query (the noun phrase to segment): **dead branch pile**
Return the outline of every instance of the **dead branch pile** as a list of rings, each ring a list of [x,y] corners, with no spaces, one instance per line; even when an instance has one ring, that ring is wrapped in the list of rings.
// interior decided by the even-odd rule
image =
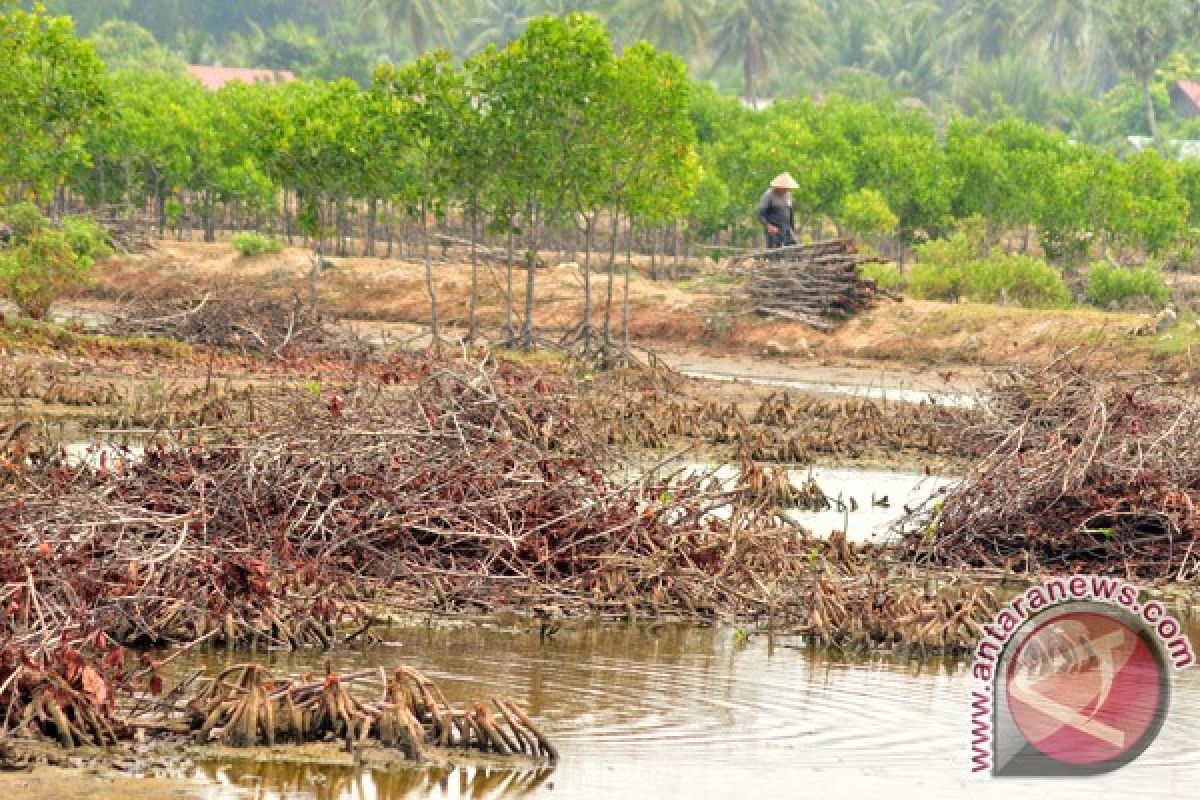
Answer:
[[[912,556],[924,562],[1029,571],[1105,573],[1154,582],[1190,578],[1200,566],[1200,514],[1200,401],[1192,389],[1172,385],[1151,373],[1117,374],[1069,356],[1044,369],[1015,374],[998,385],[959,438],[963,447],[985,456],[979,465],[959,486],[908,521],[906,543]]]
[[[213,288],[202,293],[176,298],[136,298],[108,327],[116,334],[164,337],[189,344],[208,345],[251,354],[278,357],[293,352],[332,347],[337,341],[323,319],[298,297],[282,299],[262,290],[226,288]]]
[[[394,370],[420,379],[400,388],[376,380],[321,397],[303,391],[284,404],[264,407],[249,428],[217,441],[166,434],[148,446],[140,459],[93,463],[56,459],[31,466],[0,499],[0,712],[6,728],[54,736],[65,744],[108,742],[120,734],[103,699],[129,690],[121,645],[256,644],[275,647],[330,646],[364,639],[386,607],[461,610],[523,609],[537,614],[593,613],[609,617],[765,615],[780,604],[808,567],[808,553],[795,527],[698,475],[628,485],[608,477],[606,450],[572,415],[573,398],[564,379],[510,364],[452,364],[411,357]],[[422,699],[416,721],[433,725],[439,741],[519,750],[526,721],[504,728],[484,706],[463,715]],[[207,713],[214,729],[241,731],[243,740],[267,735],[276,706],[270,683],[246,673]],[[401,737],[410,720],[401,713],[367,714],[363,703],[305,690],[294,701],[315,702],[311,736],[377,730],[384,739]],[[732,523],[711,512],[735,501]],[[157,681],[153,662],[138,675]]]
[[[702,475],[648,486],[610,480],[593,436],[573,421],[569,395],[549,379],[517,367],[460,369],[430,361],[426,378],[417,387],[394,392],[369,384],[323,400],[304,394],[280,409],[268,409],[249,435],[205,445],[163,438],[147,448],[140,462],[103,465],[57,463],[27,477],[28,487],[0,500],[0,552],[12,557],[0,576],[13,585],[27,581],[18,565],[30,562],[37,601],[50,608],[71,609],[122,642],[160,644],[208,636],[230,643],[258,642],[274,646],[329,645],[338,626],[363,627],[371,617],[363,605],[379,589],[404,597],[407,605],[460,609],[530,608],[540,605],[621,615],[763,613],[769,602],[755,578],[786,575],[800,544],[748,515],[735,547],[727,526],[709,512],[728,503],[732,493],[708,489]]]
[[[97,218],[97,220],[103,227],[116,248],[125,253],[136,254],[158,249],[159,245],[159,238],[155,223],[148,220],[127,217],[114,210]]]
[[[875,282],[861,277],[860,266],[878,260],[859,255],[853,239],[839,239],[758,252],[738,258],[733,265],[734,272],[745,277],[744,293],[746,302],[754,312],[766,316],[802,322],[820,331],[831,331],[839,323],[857,314],[875,307],[885,294]]]

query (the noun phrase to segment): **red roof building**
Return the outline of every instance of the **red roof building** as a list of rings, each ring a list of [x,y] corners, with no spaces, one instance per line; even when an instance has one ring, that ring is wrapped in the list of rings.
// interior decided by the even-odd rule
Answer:
[[[284,70],[218,67],[188,65],[187,70],[193,76],[206,88],[213,91],[218,90],[228,83],[236,81],[248,84],[263,82],[270,83],[287,83],[296,79],[294,73]]]
[[[1179,80],[1172,83],[1169,87],[1169,91],[1171,102],[1177,116],[1184,119],[1189,119],[1200,116],[1200,83],[1188,80]]]

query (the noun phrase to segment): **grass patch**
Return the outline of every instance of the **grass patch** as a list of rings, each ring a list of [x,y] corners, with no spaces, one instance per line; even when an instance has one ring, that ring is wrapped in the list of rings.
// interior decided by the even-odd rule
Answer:
[[[189,345],[171,339],[142,336],[115,336],[82,331],[72,327],[54,323],[19,318],[0,321],[0,347],[11,352],[21,351],[32,352],[61,352],[80,355],[100,353],[140,355],[179,360],[187,359],[193,355],[193,348]]]
[[[1178,327],[1163,332],[1151,337],[1133,337],[1137,342],[1142,343],[1158,355],[1167,357],[1188,356],[1193,352],[1200,353],[1200,329],[1197,325],[1197,317],[1195,313],[1188,311],[1180,314]]]

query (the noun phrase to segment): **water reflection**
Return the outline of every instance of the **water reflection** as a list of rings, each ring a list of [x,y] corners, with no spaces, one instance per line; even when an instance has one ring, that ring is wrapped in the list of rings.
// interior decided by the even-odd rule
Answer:
[[[362,770],[350,767],[322,767],[307,765],[247,761],[200,765],[196,776],[209,784],[201,796],[212,798],[233,797],[258,800],[289,800],[302,797],[314,800],[406,800],[418,798],[471,798],[475,800],[489,800],[493,798],[520,798],[534,795],[539,789],[552,788],[553,768],[510,769],[490,766],[442,766],[419,769],[388,771]]]
[[[388,634],[399,646],[337,656],[338,664],[345,669],[407,663],[438,680],[453,703],[499,694],[510,695],[530,710],[560,747],[563,759],[553,773],[528,768],[472,767],[403,770],[386,773],[239,763],[205,767],[208,797],[315,798],[322,800],[399,800],[413,797],[474,798],[525,796],[566,798],[773,797],[795,792],[803,796],[819,786],[822,798],[886,794],[888,798],[980,796],[1024,799],[1044,794],[1044,784],[971,779],[968,770],[970,676],[963,665],[945,661],[903,662],[812,653],[795,640],[758,638],[744,645],[732,630],[667,627],[589,627],[542,642],[532,628],[478,624],[446,630],[398,629]],[[1191,797],[1200,775],[1194,742],[1200,674],[1185,673],[1176,684],[1174,708],[1158,743],[1137,763],[1110,777],[1053,783],[1056,800],[1110,791],[1120,797],[1155,796],[1172,791]],[[323,656],[272,654],[266,657],[281,671],[317,667]]]

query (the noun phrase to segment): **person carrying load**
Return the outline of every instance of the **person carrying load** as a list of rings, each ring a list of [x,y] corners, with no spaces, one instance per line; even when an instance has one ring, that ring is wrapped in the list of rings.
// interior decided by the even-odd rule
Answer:
[[[795,229],[791,192],[800,187],[790,173],[784,172],[774,179],[759,202],[757,214],[765,229],[768,249],[775,249],[797,244]]]

